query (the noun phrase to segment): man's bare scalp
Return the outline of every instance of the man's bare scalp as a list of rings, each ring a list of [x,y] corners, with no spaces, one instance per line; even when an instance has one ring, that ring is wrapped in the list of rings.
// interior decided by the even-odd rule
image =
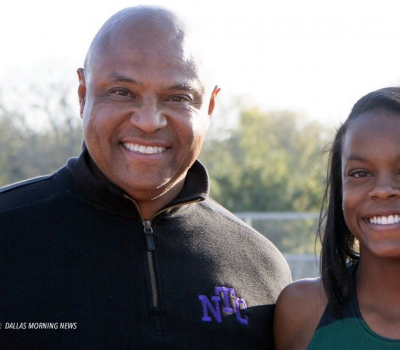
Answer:
[[[163,8],[150,6],[139,6],[124,9],[112,16],[101,28],[93,40],[89,48],[84,65],[85,77],[87,79],[93,69],[99,69],[98,61],[106,56],[111,57],[119,54],[119,50],[122,44],[124,47],[124,53],[128,47],[130,53],[140,54],[142,51],[148,57],[149,51],[156,58],[162,55],[164,58],[166,54],[170,56],[171,60],[179,60],[185,62],[187,66],[187,70],[192,72],[194,78],[202,85],[204,85],[201,69],[201,63],[199,51],[195,42],[192,38],[192,30],[188,24],[183,21],[174,13],[169,10]]]

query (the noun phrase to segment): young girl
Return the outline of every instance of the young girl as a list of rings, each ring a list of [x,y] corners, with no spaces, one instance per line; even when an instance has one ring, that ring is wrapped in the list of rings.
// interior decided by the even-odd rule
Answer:
[[[322,209],[319,233],[322,237],[321,268],[321,278],[298,281],[288,286],[281,294],[276,305],[274,330],[276,350],[325,350],[338,349],[343,350],[400,349],[400,88],[385,88],[366,95],[355,104],[347,120],[338,130],[331,149],[324,205],[327,210]]]

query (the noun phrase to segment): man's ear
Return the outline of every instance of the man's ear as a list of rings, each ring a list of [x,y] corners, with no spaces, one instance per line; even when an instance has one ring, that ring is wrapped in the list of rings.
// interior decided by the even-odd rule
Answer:
[[[208,115],[211,117],[212,114],[215,106],[216,100],[216,98],[221,89],[216,85],[213,90],[212,94],[211,95],[208,111]]]
[[[79,68],[77,71],[78,76],[79,80],[78,92],[80,108],[80,115],[82,119],[83,117],[83,113],[85,104],[86,92],[86,85],[84,73],[84,69],[83,68]]]

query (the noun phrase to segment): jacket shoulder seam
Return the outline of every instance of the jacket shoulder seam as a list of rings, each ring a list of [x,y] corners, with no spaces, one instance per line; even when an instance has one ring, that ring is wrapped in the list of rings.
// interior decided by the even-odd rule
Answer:
[[[219,210],[218,211],[225,219],[257,234],[263,236],[263,235],[253,228],[246,223],[230,211],[220,204],[220,203],[209,197],[202,203],[209,201],[215,210]]]
[[[29,186],[29,185],[52,179],[52,175],[46,175],[15,183],[0,189],[0,195],[16,190]],[[53,191],[47,195],[46,195],[41,198],[32,198],[32,200],[17,204],[9,206],[0,210],[0,214],[4,214],[11,211],[21,208],[33,205],[39,203],[66,190],[59,189],[58,191]]]
[[[0,194],[3,193],[22,187],[49,179],[50,179],[52,175],[44,175],[46,176],[41,176],[26,180],[23,180],[9,185],[3,186],[5,187],[0,188]]]

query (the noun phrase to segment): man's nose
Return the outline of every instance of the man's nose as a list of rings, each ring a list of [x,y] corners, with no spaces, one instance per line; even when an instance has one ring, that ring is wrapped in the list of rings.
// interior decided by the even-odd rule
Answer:
[[[163,128],[167,126],[167,119],[164,111],[160,109],[156,100],[148,98],[150,99],[144,99],[140,105],[135,109],[130,118],[131,123],[136,127],[147,133],[151,133]]]
[[[376,199],[386,200],[392,198],[400,198],[400,179],[398,175],[386,175],[384,176],[380,176],[376,179],[374,187],[370,192],[370,197]]]

